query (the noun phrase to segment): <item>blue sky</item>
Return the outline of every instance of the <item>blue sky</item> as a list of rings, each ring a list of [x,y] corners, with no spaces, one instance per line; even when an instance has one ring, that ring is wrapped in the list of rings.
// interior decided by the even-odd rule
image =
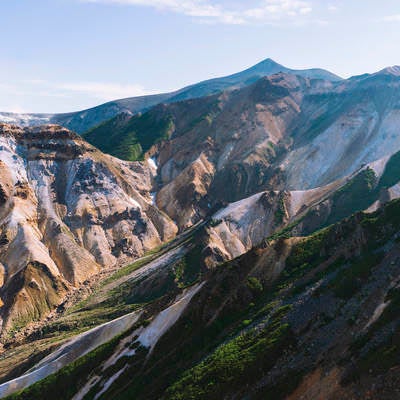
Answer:
[[[400,2],[396,0],[377,1],[373,0],[184,0],[0,0],[0,111],[33,112],[65,112],[87,108],[112,99],[172,90],[198,81],[239,71],[269,57],[291,68],[322,67],[345,77],[352,75],[376,71],[386,66],[400,64]]]

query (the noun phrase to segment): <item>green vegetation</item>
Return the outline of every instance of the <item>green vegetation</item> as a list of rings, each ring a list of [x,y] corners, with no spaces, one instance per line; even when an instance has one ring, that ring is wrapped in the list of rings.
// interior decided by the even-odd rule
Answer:
[[[125,115],[120,115],[103,123],[83,134],[84,139],[104,152],[123,159],[132,161],[143,159],[144,153],[149,150],[151,146],[162,140],[168,139],[174,130],[174,125],[171,117],[167,116],[158,117],[153,113],[147,112],[147,113],[136,115],[130,118]]]
[[[240,335],[217,348],[213,353],[202,362],[182,375],[180,379],[167,390],[165,399],[176,400],[205,399],[223,399],[227,394],[239,391],[256,380],[261,374],[271,368],[280,354],[283,348],[288,346],[294,341],[288,324],[281,324],[281,314],[273,318],[269,326],[259,331],[255,329]]]
[[[359,260],[354,262],[348,267],[341,271],[333,281],[329,285],[337,297],[344,299],[350,299],[355,293],[359,291],[363,284],[369,277],[371,274],[372,268],[379,264],[384,255],[383,251],[378,253],[368,253]]]
[[[122,381],[126,388],[118,398],[125,399],[133,398],[144,399],[148,393],[143,388],[154,390],[149,398],[160,398],[166,386],[170,386],[165,395],[166,399],[218,399],[226,397],[231,393],[240,393],[241,388],[251,385],[267,373],[276,362],[283,349],[290,349],[293,338],[284,318],[292,306],[284,303],[293,292],[286,293],[277,291],[282,282],[291,285],[302,279],[307,283],[329,277],[322,288],[346,299],[356,294],[369,279],[375,266],[381,261],[383,254],[368,245],[359,247],[362,255],[356,259],[349,259],[335,248],[336,243],[342,244],[354,241],[355,229],[361,225],[365,242],[376,235],[388,241],[400,226],[400,201],[396,201],[374,214],[357,214],[349,220],[317,232],[294,245],[287,259],[286,267],[279,281],[268,285],[261,277],[252,275],[252,268],[257,259],[252,252],[238,259],[220,266],[211,276],[210,298],[205,305],[194,308],[191,313],[180,321],[170,334],[160,340],[156,358],[149,360],[144,374],[130,371]],[[279,399],[292,391],[299,383],[305,371],[289,370],[273,387],[269,386],[256,393],[261,399]],[[393,365],[393,354],[392,343],[386,343],[384,348],[386,360],[384,365]],[[175,278],[181,283],[187,264],[176,264],[175,269]],[[201,317],[205,312],[216,316],[209,325]],[[326,324],[332,321],[333,316],[321,315],[322,322]],[[228,298],[233,300],[221,310],[222,302]],[[179,352],[175,352],[177,340],[180,345]],[[173,372],[166,366],[174,364]]]
[[[368,231],[368,247],[371,249],[375,249],[380,247],[396,233],[400,227],[400,199],[398,199],[390,202],[383,208],[371,214],[364,214],[361,223],[364,229]]]
[[[201,270],[202,248],[200,245],[195,245],[189,250],[187,254],[176,263],[173,269],[174,269],[175,280],[180,288],[183,288],[191,285],[195,283],[199,278]]]
[[[281,193],[278,200],[277,207],[275,211],[274,218],[275,225],[279,226],[280,225],[284,222],[284,219],[286,215],[286,209],[284,199],[284,195],[285,194]]]
[[[400,227],[400,201],[395,201],[373,214],[359,213],[346,221],[324,229],[294,244],[286,261],[286,267],[278,281],[270,282],[266,271],[258,264],[260,252],[269,249],[257,249],[208,273],[200,302],[193,304],[171,330],[161,338],[153,354],[144,360],[144,351],[140,356],[122,360],[103,375],[108,376],[126,363],[130,365],[107,394],[108,398],[130,399],[160,398],[165,393],[165,399],[218,399],[240,393],[268,374],[284,351],[292,351],[295,343],[288,321],[293,319],[285,318],[293,307],[289,302],[294,293],[300,293],[312,282],[323,280],[319,294],[335,294],[338,305],[356,295],[363,295],[361,289],[368,282],[384,255],[380,248],[390,241],[391,245],[398,246],[395,240]],[[369,329],[367,335],[358,339],[352,350],[355,357],[353,378],[367,373],[384,371],[399,363],[400,339],[393,322],[399,317],[400,290],[392,289],[384,301],[390,302],[381,316]],[[36,390],[21,398],[38,398],[39,390],[52,395],[55,387],[59,387],[69,396],[77,387],[89,369],[94,368],[109,354],[105,349],[103,355],[94,353],[89,359],[82,359],[29,389]],[[191,236],[184,240],[191,241],[192,246],[187,254],[168,270],[173,285],[182,288],[195,282],[201,273],[201,247]],[[288,368],[276,381],[255,392],[255,398],[282,399],[297,386],[305,372]],[[95,309],[78,309],[66,317],[81,318],[87,322],[109,312],[118,312],[119,307],[135,307],[128,304],[131,287],[118,285],[119,294],[123,293],[124,302],[106,305],[97,303]],[[319,327],[331,323],[339,314],[322,312],[315,318]],[[130,266],[122,274],[108,278],[110,284],[140,267],[143,259]],[[345,318],[356,329],[358,310],[356,306]],[[284,241],[279,239],[274,245],[277,252]],[[281,284],[289,286],[291,291],[279,291]],[[161,302],[151,304],[155,309],[165,305]],[[390,324],[395,328],[388,333],[384,329]],[[161,291],[160,295],[172,295],[172,291]],[[110,299],[120,299],[114,293],[110,292]],[[298,310],[295,303],[290,318]],[[377,336],[382,341],[374,341]],[[70,389],[63,388],[70,384]]]
[[[373,170],[368,168],[361,172],[335,193],[332,199],[332,210],[326,225],[329,225],[350,216],[355,212],[364,210],[370,206],[378,197],[378,192],[376,187],[377,183],[377,178]]]
[[[121,338],[120,336],[113,339],[109,342],[101,346],[70,364],[64,367],[54,374],[38,382],[22,391],[17,392],[5,398],[8,400],[41,400],[45,398],[51,399],[70,400],[79,390],[81,382],[84,382],[90,372],[95,371],[99,366],[103,360],[110,356]]]
[[[249,277],[247,280],[247,285],[248,287],[253,293],[258,294],[262,292],[263,290],[264,289],[262,284],[258,278],[254,277]]]
[[[294,246],[286,261],[286,267],[282,274],[282,280],[285,281],[298,279],[318,265],[323,259],[321,252],[326,243],[325,242],[330,230],[328,227],[318,232],[301,241]]]
[[[387,164],[384,172],[380,180],[379,185],[381,187],[389,188],[396,184],[398,181],[399,183],[400,175],[400,152],[398,152],[391,157]]]

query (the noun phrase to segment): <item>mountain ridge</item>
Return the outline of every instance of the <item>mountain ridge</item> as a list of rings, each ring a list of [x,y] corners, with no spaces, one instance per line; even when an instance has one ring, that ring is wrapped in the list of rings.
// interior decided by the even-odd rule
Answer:
[[[212,400],[241,398],[287,400],[397,399],[400,373],[400,201],[400,83],[396,69],[335,81],[288,73],[270,59],[256,69],[268,68],[275,73],[260,78],[250,71],[255,81],[206,96],[160,104],[140,114],[122,113],[82,136],[56,125],[23,128],[0,124],[0,315],[3,320],[0,353],[0,394],[12,400],[51,398],[65,399]],[[136,160],[122,161],[116,155]],[[95,145],[114,155],[104,154]]]
[[[172,102],[209,95],[231,88],[245,85],[254,82],[257,78],[284,70],[289,73],[299,73],[305,76],[325,77],[325,79],[339,80],[342,79],[327,71],[318,69],[302,70],[292,70],[281,65],[271,59],[267,59],[241,72],[219,78],[211,79],[187,86],[181,89],[168,93],[115,100],[81,111],[69,113],[55,114],[37,113],[39,114],[24,114],[20,116],[12,113],[0,112],[0,122],[13,123],[28,126],[49,123],[59,124],[77,132],[82,133],[104,121],[113,117],[122,112],[135,114],[139,112],[143,112],[156,105],[165,102]]]

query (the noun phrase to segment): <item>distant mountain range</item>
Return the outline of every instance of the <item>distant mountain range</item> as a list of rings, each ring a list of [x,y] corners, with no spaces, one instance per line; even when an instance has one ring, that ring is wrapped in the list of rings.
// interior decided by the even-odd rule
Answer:
[[[116,100],[85,110],[77,112],[58,114],[20,114],[4,112],[0,112],[0,122],[11,123],[23,126],[30,126],[51,123],[63,126],[78,133],[82,133],[106,120],[107,120],[121,113],[134,114],[145,111],[157,104],[162,103],[168,103],[211,95],[229,89],[241,88],[254,82],[261,77],[270,75],[279,72],[291,73],[306,77],[334,81],[340,80],[341,78],[328,71],[321,69],[295,70],[290,69],[283,66],[270,59],[267,59],[254,66],[241,72],[228,76],[204,81],[184,88],[174,92],[162,94],[128,98],[124,99]]]

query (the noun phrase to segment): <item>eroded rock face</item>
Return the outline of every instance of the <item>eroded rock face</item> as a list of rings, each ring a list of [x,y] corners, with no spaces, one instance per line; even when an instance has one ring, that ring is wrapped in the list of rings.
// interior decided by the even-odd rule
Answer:
[[[382,73],[357,77],[341,82],[332,82],[279,73],[261,79],[248,87],[203,98],[155,107],[146,114],[147,119],[169,120],[173,127],[169,138],[155,144],[149,153],[156,156],[159,166],[159,175],[162,186],[168,185],[169,190],[160,190],[156,203],[169,214],[170,199],[179,197],[179,193],[192,191],[192,175],[185,173],[195,167],[202,154],[211,165],[214,171],[210,180],[208,171],[204,173],[210,181],[206,194],[183,208],[187,215],[194,206],[199,217],[207,213],[208,209],[220,208],[221,204],[234,202],[266,190],[300,192],[325,186],[354,174],[366,165],[388,157],[400,149],[399,136],[396,132],[400,121],[399,107],[400,101],[400,81],[397,76],[388,76]]]
[[[208,160],[205,154],[202,153],[198,158],[185,169],[171,182],[163,187],[159,193],[157,199],[157,205],[162,209],[166,211],[169,216],[177,222],[178,226],[184,229],[191,226],[198,221],[206,216],[207,210],[210,206],[207,198],[209,189],[215,172],[215,168]]]
[[[166,207],[172,197],[179,198],[179,193],[186,192],[193,201],[184,205],[181,201],[180,205],[184,214],[198,214],[197,219],[222,203],[236,201],[258,192],[264,187],[282,188],[281,175],[275,164],[279,155],[287,149],[288,144],[286,135],[290,127],[301,111],[300,104],[311,83],[305,78],[281,74],[272,76],[264,78],[252,85],[239,91],[227,92],[201,99],[160,107],[151,112],[162,114],[171,118],[174,124],[174,131],[170,139],[159,144],[152,151],[158,155],[160,181],[164,187],[157,195],[157,204],[170,215],[170,210]],[[192,196],[194,181],[202,181],[206,192],[199,196]],[[199,169],[199,160],[207,159],[207,166]],[[196,223],[196,218],[190,218],[189,223]],[[184,227],[181,222],[177,221],[179,226]],[[191,210],[196,207],[196,213]]]
[[[175,236],[177,229],[173,222],[152,205],[150,194],[152,186],[152,173],[147,164],[124,162],[103,154],[85,142],[77,135],[63,128],[53,125],[31,128],[20,128],[3,124],[0,128],[0,257],[2,287],[0,293],[4,305],[0,308],[4,327],[16,326],[41,317],[57,305],[71,287],[78,285],[102,269],[120,265],[141,256],[146,251]]]
[[[392,200],[400,197],[399,179],[400,152],[390,156],[386,156],[372,163],[366,165],[355,174],[334,181],[327,185],[308,190],[282,191],[265,191],[230,204],[213,215],[211,224],[207,228],[207,244],[204,255],[206,264],[210,267],[237,257],[259,244],[265,239],[278,232],[289,234],[293,236],[305,236],[322,228],[333,224],[359,211],[373,212]],[[284,227],[286,232],[281,232]]]

